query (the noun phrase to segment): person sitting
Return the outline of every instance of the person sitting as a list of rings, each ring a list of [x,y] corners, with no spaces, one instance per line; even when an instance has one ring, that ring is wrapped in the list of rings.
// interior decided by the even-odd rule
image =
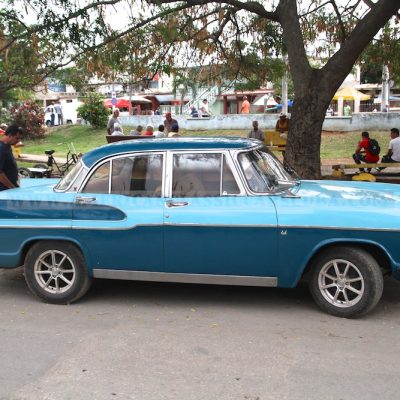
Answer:
[[[153,136],[153,133],[154,129],[153,125],[150,124],[146,126],[146,130],[142,133],[142,136]]]
[[[287,117],[285,113],[281,113],[280,116],[281,117],[277,120],[275,129],[276,131],[281,133],[280,137],[283,139],[287,139],[287,133],[289,130],[289,124],[290,120]]]
[[[375,163],[379,161],[379,155],[372,154],[370,150],[371,144],[368,132],[365,131],[361,133],[361,141],[359,142],[355,152],[352,156],[356,164],[361,164],[361,162],[368,163]],[[364,168],[359,168],[360,172],[364,172]],[[370,172],[371,168],[368,168],[368,172]]]
[[[191,106],[190,109],[190,114],[192,118],[197,118],[199,117],[199,113],[195,106]]]
[[[131,134],[133,136],[139,136],[141,135],[143,130],[143,126],[142,125],[138,125],[136,129],[131,131],[130,135]]]
[[[253,128],[249,133],[247,137],[257,139],[263,142],[264,142],[264,134],[262,130],[260,128],[259,130],[258,121],[254,120],[252,124]]]
[[[158,130],[156,131],[154,131],[153,135],[158,138],[166,137],[165,136],[164,129],[165,129],[163,124],[162,124],[158,126]]]
[[[117,122],[115,122],[113,126],[112,136],[119,136],[124,135],[122,128],[122,126]]]
[[[171,130],[168,134],[168,137],[177,137],[182,136],[179,133],[179,125],[177,124],[173,124],[171,128]]]
[[[388,151],[387,151],[386,155],[383,156],[381,162],[384,163],[391,163],[400,162],[400,142],[399,129],[395,128],[392,128],[390,132],[391,139],[389,143]],[[380,171],[384,169],[384,167],[383,167],[377,169]]]
[[[209,117],[211,114],[209,110],[208,100],[207,99],[203,99],[202,102],[200,109],[199,108],[202,117]]]

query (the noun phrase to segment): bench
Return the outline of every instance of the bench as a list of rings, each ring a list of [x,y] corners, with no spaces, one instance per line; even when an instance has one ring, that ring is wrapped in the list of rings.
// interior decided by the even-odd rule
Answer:
[[[368,169],[391,168],[400,168],[400,162],[394,162],[392,163],[364,163],[358,164],[354,163],[352,164],[338,164],[332,165],[332,177],[341,177],[345,176],[345,169]],[[355,180],[376,181],[376,178],[370,173],[360,173],[355,176],[351,179]],[[379,170],[375,172],[380,172]]]
[[[284,152],[286,149],[286,144],[287,140],[281,137],[281,133],[276,131],[265,131],[264,138],[264,142],[269,149],[273,151],[277,151]]]

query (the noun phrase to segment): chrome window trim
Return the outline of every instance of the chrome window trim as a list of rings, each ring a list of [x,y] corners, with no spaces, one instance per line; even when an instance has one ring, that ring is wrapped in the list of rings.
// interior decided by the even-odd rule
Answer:
[[[93,268],[93,278],[110,279],[135,280],[142,281],[165,282],[187,283],[200,284],[211,284],[222,285],[243,286],[274,287],[278,285],[278,277],[257,276],[223,275],[178,273],[157,272],[147,271],[117,270]]]
[[[243,153],[247,153],[251,151],[263,149],[266,146],[263,144],[247,149],[244,149],[236,150],[232,153],[234,154],[233,158],[236,165],[236,168],[241,177],[244,186],[246,190],[248,195],[255,196],[281,196],[283,192],[264,192],[266,193],[256,192],[252,191],[248,184],[242,168],[238,159],[239,155]]]
[[[56,187],[58,184],[53,187],[53,191],[57,193],[66,193],[68,192],[75,193],[79,190],[72,191],[70,190],[79,176],[84,173],[85,170],[87,174],[88,169],[81,159],[80,161],[81,167],[73,180],[72,180],[67,188],[63,190],[57,189],[56,188]],[[59,183],[61,181],[60,179]]]
[[[228,149],[212,149],[206,150],[202,149],[200,150],[173,150],[167,151],[167,156],[168,160],[167,165],[167,174],[165,184],[166,182],[166,189],[165,194],[166,198],[172,198],[172,187],[173,165],[173,159],[175,155],[186,154],[221,154],[221,173],[222,175],[223,161],[223,157],[225,156],[227,163],[231,170],[234,178],[241,193],[237,194],[231,194],[223,195],[220,189],[220,197],[241,197],[246,196],[246,192],[239,176],[235,165],[232,158],[231,151]],[[200,198],[209,198],[207,197],[197,197]],[[222,186],[222,180],[221,183]]]
[[[112,173],[113,161],[121,158],[130,157],[134,157],[142,155],[159,155],[163,156],[163,160],[162,167],[163,168],[162,175],[162,183],[161,198],[163,198],[164,188],[165,184],[165,180],[164,176],[166,167],[166,151],[142,151],[138,152],[129,152],[121,153],[111,156],[107,158],[103,158],[93,165],[79,189],[76,193],[84,193],[82,192],[87,182],[96,170],[100,167],[106,162],[110,162],[109,178],[108,187],[108,193],[101,193],[103,194],[107,194],[111,195],[111,181]]]

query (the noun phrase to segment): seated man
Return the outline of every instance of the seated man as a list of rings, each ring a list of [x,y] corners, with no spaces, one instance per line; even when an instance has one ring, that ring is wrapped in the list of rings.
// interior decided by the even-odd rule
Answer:
[[[192,118],[198,118],[199,116],[198,110],[194,107],[196,106],[191,106],[190,110],[190,114]]]
[[[124,135],[122,127],[120,124],[121,123],[115,122],[113,126],[112,136]]]
[[[387,154],[382,157],[382,162],[386,163],[399,162],[400,162],[400,144],[399,129],[395,128],[392,128],[390,132],[391,139],[389,143],[389,147],[387,153]]]
[[[264,142],[264,134],[262,130],[260,128],[259,130],[258,120],[257,122],[256,120],[252,122],[252,125],[253,129],[249,132],[248,137],[251,138],[257,139],[263,142]]]
[[[286,139],[287,139],[287,134],[289,130],[289,121],[290,121],[287,117],[285,113],[281,113],[280,116],[281,117],[277,120],[275,130],[280,133],[281,138]]]
[[[362,132],[361,136],[362,138],[358,145],[354,154],[353,153],[353,158],[356,164],[361,164],[361,162],[370,163],[375,163],[379,161],[379,154],[377,155],[371,153],[371,141],[369,137],[369,132]],[[364,172],[364,168],[360,168],[360,172]],[[370,172],[371,168],[368,168],[368,172]]]

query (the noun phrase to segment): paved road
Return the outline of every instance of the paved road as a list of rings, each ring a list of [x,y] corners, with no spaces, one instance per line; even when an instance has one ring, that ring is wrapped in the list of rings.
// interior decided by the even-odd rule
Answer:
[[[55,306],[42,303],[29,294],[20,270],[0,271],[0,400],[101,400],[105,399],[170,400],[263,400],[268,399],[379,400],[399,398],[400,334],[400,284],[387,280],[384,296],[376,311],[363,319],[348,320],[331,317],[316,309],[305,286],[294,290],[180,285],[109,281],[97,281],[83,300],[72,306]]]

